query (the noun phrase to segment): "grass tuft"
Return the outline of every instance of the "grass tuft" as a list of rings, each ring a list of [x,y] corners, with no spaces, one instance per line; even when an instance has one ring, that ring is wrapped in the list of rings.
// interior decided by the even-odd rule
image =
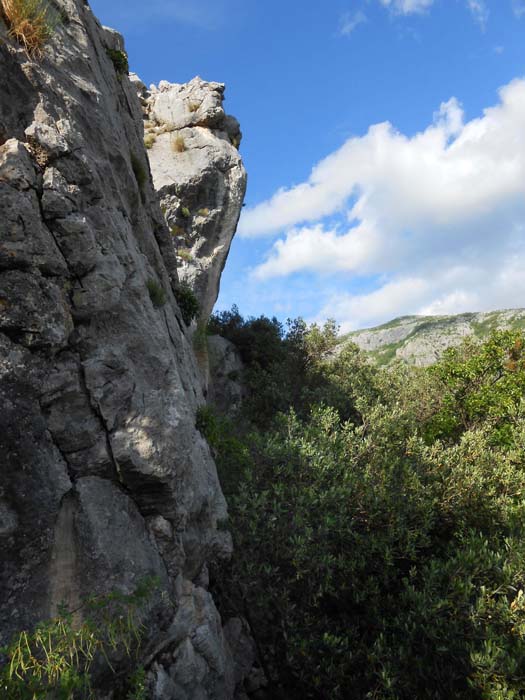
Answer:
[[[29,57],[40,58],[43,53],[43,48],[52,35],[60,19],[58,14],[46,0],[0,0],[0,10],[9,30],[9,35],[24,47]]]
[[[151,149],[156,141],[156,135],[152,133],[149,133],[144,136],[144,144],[146,148],[147,149]]]
[[[170,231],[173,236],[184,236],[186,232],[184,228],[179,225],[174,225],[170,227]]]
[[[185,151],[186,149],[185,141],[183,136],[179,134],[173,139],[172,140],[171,147],[172,145],[172,150],[177,153],[181,153]]]
[[[193,254],[192,256],[191,250],[184,248],[179,248],[177,251],[177,256],[182,260],[186,262],[192,262],[194,259]]]

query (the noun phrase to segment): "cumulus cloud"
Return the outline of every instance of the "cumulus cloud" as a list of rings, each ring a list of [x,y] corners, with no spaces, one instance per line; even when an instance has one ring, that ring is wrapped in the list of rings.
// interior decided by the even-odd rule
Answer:
[[[427,129],[410,137],[400,133],[388,122],[371,126],[364,136],[352,138],[314,167],[308,180],[292,188],[279,190],[271,199],[245,212],[241,225],[242,236],[283,235],[273,245],[267,259],[252,272],[256,279],[263,280],[306,272],[338,276],[342,279],[376,279],[375,290],[364,295],[334,297],[328,305],[338,310],[337,317],[349,326],[383,320],[396,313],[448,312],[523,305],[525,297],[525,274],[516,272],[525,266],[525,80],[515,80],[501,89],[499,103],[485,110],[481,117],[465,122],[460,103],[454,98],[442,104]]]
[[[342,15],[340,19],[339,30],[339,35],[344,36],[348,36],[353,33],[356,28],[367,21],[366,15],[360,10],[353,13],[346,12]]]

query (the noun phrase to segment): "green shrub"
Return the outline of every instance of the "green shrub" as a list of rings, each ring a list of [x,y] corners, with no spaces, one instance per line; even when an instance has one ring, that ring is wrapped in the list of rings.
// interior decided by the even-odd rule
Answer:
[[[387,371],[370,365],[355,347],[331,362],[310,363],[332,387],[323,389],[324,405],[313,399],[310,415],[299,416],[292,411],[278,419],[269,431],[240,435],[235,424],[220,424],[208,415],[202,427],[217,453],[217,462],[231,479],[229,508],[235,555],[230,563],[216,564],[212,579],[223,616],[243,614],[249,621],[275,697],[342,700],[346,698],[504,700],[525,697],[525,501],[523,486],[525,463],[525,419],[522,382],[523,337],[495,334],[484,346],[465,345],[431,369],[399,367]],[[246,459],[239,477],[233,469],[226,442],[236,435]],[[451,399],[462,417],[461,425],[449,424]],[[354,408],[348,420],[341,417],[342,393]],[[314,356],[323,351],[324,341],[314,334]],[[238,320],[230,316],[228,322],[239,329]],[[295,340],[306,340],[299,328]]]
[[[324,392],[333,390],[325,379],[326,368],[321,368],[320,362],[324,355],[337,341],[337,328],[331,320],[321,328],[314,324],[308,326],[302,319],[288,320],[286,327],[275,318],[260,317],[244,319],[235,305],[231,310],[213,314],[208,322],[208,333],[221,335],[231,341],[237,348],[246,367],[243,379],[247,393],[244,403],[244,413],[258,428],[267,428],[273,421],[277,413],[292,408],[301,414],[307,414],[313,401],[325,400]],[[347,404],[346,398],[341,403]]]
[[[188,207],[184,206],[181,209],[181,215],[185,218],[189,218],[191,217],[191,213]]]
[[[175,296],[181,312],[184,322],[189,326],[194,319],[198,318],[200,310],[199,303],[193,291],[189,285],[185,283],[181,283],[175,291]]]
[[[427,434],[430,439],[458,439],[464,431],[488,423],[493,431],[493,439],[503,445],[510,440],[513,419],[523,414],[523,403],[525,395],[525,343],[522,333],[515,331],[494,331],[485,343],[468,338],[461,347],[448,349],[439,363],[430,370],[439,379],[442,396],[440,408],[427,426]]]
[[[129,72],[129,68],[128,55],[124,51],[113,49],[107,48],[106,52],[113,64],[116,72],[118,76],[127,75]]]
[[[166,302],[166,295],[161,285],[154,279],[149,279],[147,282],[147,288],[152,302],[155,307],[159,308],[163,306]]]
[[[216,461],[219,478],[223,492],[228,496],[237,492],[243,476],[252,464],[250,452],[244,441],[236,435],[236,429],[231,419],[220,415],[209,406],[203,406],[198,409],[196,416],[196,427],[208,441]]]

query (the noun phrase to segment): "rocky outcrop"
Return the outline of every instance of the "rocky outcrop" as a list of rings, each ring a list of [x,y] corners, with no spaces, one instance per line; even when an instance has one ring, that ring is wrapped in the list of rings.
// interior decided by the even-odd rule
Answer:
[[[525,309],[511,309],[500,311],[469,313],[450,316],[403,316],[379,327],[352,332],[346,335],[333,353],[338,354],[347,342],[354,343],[367,353],[379,364],[387,364],[395,360],[399,360],[418,366],[427,366],[437,361],[441,356],[446,348],[459,345],[467,336],[473,336],[482,340],[487,338],[492,330],[525,329]]]
[[[224,85],[195,78],[187,84],[174,84],[164,81],[148,90],[135,75],[133,80],[142,102],[145,120],[145,137],[153,179],[168,224],[177,258],[179,277],[192,288],[200,304],[200,317],[204,324],[212,310],[218,295],[220,278],[238,222],[246,188],[246,174],[238,150],[242,136],[237,120],[225,114],[223,107]]]
[[[213,335],[208,337],[207,342],[209,369],[208,394],[207,398],[209,403],[213,404],[222,414],[234,416],[241,406],[242,401],[245,395],[245,389],[242,382],[242,377],[244,366],[239,352],[234,344],[220,335]]]
[[[75,605],[86,595],[133,590],[145,575],[155,574],[161,583],[147,621],[147,663],[153,700],[225,699],[233,697],[235,682],[231,657],[207,583],[207,563],[211,557],[229,556],[230,535],[218,527],[227,512],[209,447],[195,427],[195,411],[204,401],[188,330],[175,298],[179,283],[173,238],[157,199],[143,142],[143,114],[136,92],[117,59],[124,48],[119,34],[101,27],[84,0],[54,0],[62,19],[38,63],[29,59],[0,23],[0,447],[2,458],[0,488],[0,642],[54,613],[60,603]],[[191,113],[198,120],[181,128],[188,151],[180,155],[185,165],[168,175],[161,190],[174,201],[167,220],[180,222],[182,207],[189,207],[191,224],[184,234],[198,258],[210,261],[194,269],[204,309],[212,303],[242,198],[244,174],[236,149],[230,143],[233,122],[224,117],[219,104],[223,89],[210,83],[201,89],[202,105]],[[151,107],[160,119],[172,90],[160,89]],[[158,138],[160,148],[173,137],[168,132]],[[205,94],[217,96],[210,107]],[[179,172],[183,190],[176,190]]]

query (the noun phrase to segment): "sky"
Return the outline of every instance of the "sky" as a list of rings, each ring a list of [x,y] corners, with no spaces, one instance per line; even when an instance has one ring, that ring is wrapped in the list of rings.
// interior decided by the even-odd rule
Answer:
[[[244,137],[240,149],[249,177],[245,206],[223,275],[217,309],[228,309],[235,303],[244,316],[275,315],[281,320],[301,316],[309,322],[335,318],[343,332],[373,326],[406,314],[443,314],[525,307],[525,0],[295,0],[91,0],[90,4],[102,22],[124,33],[131,68],[148,84],[166,80],[183,83],[195,76],[226,83],[225,110],[240,120]]]

